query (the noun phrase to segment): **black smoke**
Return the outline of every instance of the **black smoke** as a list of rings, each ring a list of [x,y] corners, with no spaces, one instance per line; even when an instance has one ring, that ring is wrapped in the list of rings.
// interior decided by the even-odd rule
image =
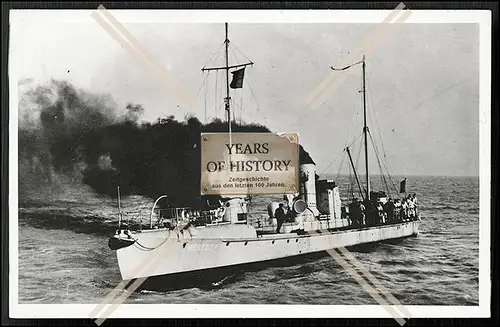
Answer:
[[[20,117],[19,132],[20,179],[25,187],[32,187],[36,184],[50,183],[55,176],[68,176],[76,183],[82,183],[90,187],[98,194],[115,197],[119,186],[122,195],[141,195],[154,198],[168,193],[170,204],[181,206],[205,204],[207,199],[200,196],[200,177],[201,169],[200,136],[202,132],[227,132],[227,123],[217,119],[207,124],[203,124],[195,117],[187,117],[182,120],[176,120],[174,116],[159,118],[155,123],[139,123],[140,118],[144,111],[142,105],[130,104],[120,111],[109,97],[94,95],[78,89],[66,82],[53,81],[48,87],[38,87],[26,93],[24,113]],[[233,132],[271,132],[268,128],[259,124],[232,124]],[[314,163],[308,153],[300,146],[300,163]]]

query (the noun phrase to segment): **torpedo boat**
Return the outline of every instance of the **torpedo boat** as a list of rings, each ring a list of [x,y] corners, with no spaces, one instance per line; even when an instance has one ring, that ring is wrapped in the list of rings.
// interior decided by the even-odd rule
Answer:
[[[366,63],[364,55],[361,61],[340,69],[329,67],[334,71],[347,69],[358,65],[362,65],[363,83],[362,89],[364,121],[362,135],[364,140],[366,179],[363,184],[352,157],[350,147],[346,147],[343,152],[348,159],[354,187],[349,194],[341,198],[339,181],[319,178],[314,161],[310,160],[299,163],[300,188],[297,194],[287,194],[258,208],[251,197],[235,196],[223,198],[215,205],[203,207],[167,207],[159,205],[164,201],[168,201],[168,193],[158,197],[151,208],[148,226],[135,230],[123,224],[120,214],[116,234],[110,237],[108,245],[116,254],[121,277],[125,282],[140,279],[176,285],[184,284],[191,285],[201,276],[233,268],[242,269],[253,264],[265,265],[273,261],[293,259],[295,263],[308,256],[323,253],[328,250],[417,236],[421,219],[415,194],[406,195],[406,179],[400,182],[400,188],[390,195],[384,191],[376,192],[371,189],[368,159],[368,141],[369,131],[366,118],[365,71]],[[230,89],[229,72],[234,69],[241,70],[254,62],[229,66],[228,61],[228,27],[226,22],[226,63],[225,67],[205,68],[225,71],[227,91],[225,104],[229,133],[231,133]],[[277,208],[284,208],[287,220],[278,227],[276,213]]]

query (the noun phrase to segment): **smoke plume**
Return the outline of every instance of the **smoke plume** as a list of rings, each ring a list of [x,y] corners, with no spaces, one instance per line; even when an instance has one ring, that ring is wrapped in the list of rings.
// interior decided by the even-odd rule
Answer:
[[[129,104],[124,109],[120,109],[109,96],[92,94],[76,88],[65,81],[53,81],[47,86],[36,86],[24,92],[20,102],[19,129],[19,162],[20,196],[37,186],[55,185],[62,180],[68,180],[75,184],[82,183],[101,195],[116,197],[118,185],[122,195],[141,195],[153,198],[168,193],[170,204],[184,206],[204,203],[208,199],[200,197],[200,133],[205,132],[226,132],[227,126],[225,122],[217,119],[207,124],[203,124],[195,117],[185,117],[183,121],[176,120],[173,116],[162,118],[153,123],[140,123],[139,120],[145,109],[141,105]],[[257,124],[234,124],[232,128],[233,132],[270,132],[267,127]],[[300,146],[300,163],[309,163],[313,162],[308,153]]]

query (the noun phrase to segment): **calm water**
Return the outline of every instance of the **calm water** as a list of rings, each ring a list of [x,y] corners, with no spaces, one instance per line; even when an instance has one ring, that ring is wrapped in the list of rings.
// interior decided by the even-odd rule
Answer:
[[[115,254],[107,246],[108,237],[114,233],[117,220],[117,206],[114,200],[98,197],[83,187],[53,191],[33,190],[33,194],[23,194],[19,199],[19,303],[98,303],[121,281]],[[479,187],[479,178],[413,177],[409,181],[409,192],[417,193],[422,220],[419,237],[405,239],[397,244],[381,244],[368,251],[352,253],[403,305],[478,305]],[[245,272],[220,281],[212,288],[192,288],[167,292],[142,291],[128,298],[127,303],[192,303],[233,304],[244,303],[267,304],[285,303],[290,304],[332,304],[353,305],[378,303],[332,258],[327,256],[320,259],[306,259],[286,265],[271,265],[260,270]],[[140,197],[127,197],[122,199],[123,210],[128,218],[149,217],[148,210],[153,203]],[[253,202],[252,215],[265,215],[268,198],[256,197]]]

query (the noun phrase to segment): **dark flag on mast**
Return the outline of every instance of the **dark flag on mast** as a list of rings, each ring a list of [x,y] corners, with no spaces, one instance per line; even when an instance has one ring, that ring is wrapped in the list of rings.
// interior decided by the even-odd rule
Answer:
[[[233,89],[242,88],[243,86],[243,81],[244,77],[245,67],[230,73],[234,74],[233,75],[233,78],[231,83],[230,86]]]
[[[400,182],[400,193],[406,193],[406,178]]]

